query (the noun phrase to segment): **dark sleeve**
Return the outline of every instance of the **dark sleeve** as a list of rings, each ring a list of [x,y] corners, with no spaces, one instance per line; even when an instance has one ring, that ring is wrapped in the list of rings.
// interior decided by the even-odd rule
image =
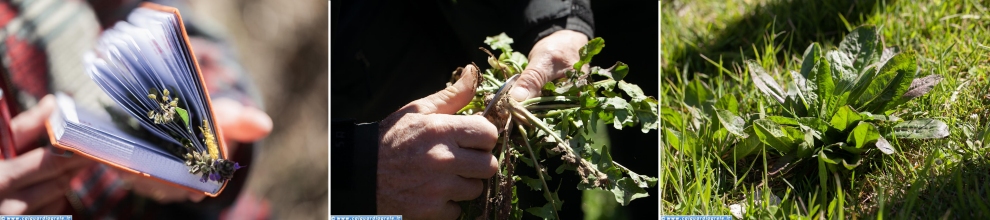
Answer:
[[[343,215],[371,215],[376,214],[377,161],[379,133],[378,123],[371,123],[355,124],[353,120],[333,120],[331,127],[331,158],[330,163],[331,175],[330,179],[331,185],[331,200],[332,208],[329,213]]]
[[[447,20],[457,33],[463,48],[471,49],[472,59],[484,61],[485,56],[477,48],[484,45],[484,37],[491,36],[504,32],[515,40],[512,47],[516,50],[527,54],[534,44],[544,37],[556,31],[563,30],[573,30],[586,34],[590,39],[594,37],[594,19],[589,0],[563,0],[499,1],[467,0],[438,0],[441,10]]]
[[[564,1],[544,0],[528,1],[528,5],[524,8],[523,15],[522,37],[530,44],[534,44],[539,40],[556,31],[563,30],[574,30],[585,34],[590,39],[594,37],[594,20],[590,4],[590,0],[568,0]]]

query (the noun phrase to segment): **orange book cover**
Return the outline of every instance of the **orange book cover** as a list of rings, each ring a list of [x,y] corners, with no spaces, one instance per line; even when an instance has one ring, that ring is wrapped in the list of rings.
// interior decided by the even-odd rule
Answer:
[[[212,197],[219,195],[229,180],[217,181],[210,175],[209,185],[205,187],[197,187],[201,185],[207,185],[207,175],[202,175],[201,184],[189,180],[200,175],[191,173],[184,161],[177,161],[188,168],[176,171],[176,162],[167,155],[165,150],[156,149],[145,145],[156,145],[155,141],[145,141],[138,137],[133,137],[107,124],[100,125],[106,121],[81,109],[76,109],[71,98],[60,93],[57,97],[59,106],[46,123],[46,128],[53,146],[94,160],[110,166],[177,187],[196,192],[200,192]],[[145,2],[137,10],[143,8],[173,14],[177,27],[174,41],[181,45],[172,49],[173,54],[163,54],[185,59],[172,59],[177,62],[189,62],[192,83],[181,84],[177,87],[192,88],[202,96],[198,99],[182,101],[201,105],[199,110],[207,115],[199,115],[203,122],[203,127],[191,125],[187,118],[182,118],[191,134],[198,127],[202,133],[198,137],[208,139],[209,135],[215,138],[213,142],[218,151],[214,159],[226,160],[228,153],[222,133],[213,118],[213,109],[204,79],[201,73],[180,14],[176,8]],[[184,109],[190,115],[194,114],[189,106],[184,106],[189,110]],[[74,135],[75,141],[67,141],[68,135]],[[167,87],[162,94],[157,95],[169,96]],[[124,109],[128,106],[115,99]],[[159,167],[168,167],[172,169],[164,171]],[[103,91],[121,91],[119,90],[107,90],[106,86]],[[138,60],[145,63],[158,62]],[[177,79],[183,76],[170,76]],[[163,36],[169,36],[169,31]],[[133,117],[139,117],[132,112]],[[193,91],[177,89],[179,91]],[[167,74],[178,74],[174,72]]]

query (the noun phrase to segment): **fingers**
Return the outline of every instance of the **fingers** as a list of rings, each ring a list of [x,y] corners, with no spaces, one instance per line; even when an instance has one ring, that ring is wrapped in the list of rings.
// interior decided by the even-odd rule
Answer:
[[[449,193],[450,193],[449,198],[453,201],[466,201],[473,200],[477,198],[482,194],[483,190],[483,183],[481,179],[472,179],[460,177],[455,176],[448,182],[452,184]]]
[[[447,201],[444,205],[440,214],[439,218],[435,218],[438,219],[457,219],[460,215],[461,210],[460,206],[456,203],[452,201]]]
[[[515,83],[509,92],[513,99],[520,102],[533,97],[539,96],[543,85],[552,80],[563,76],[563,74],[553,74],[551,69],[534,67],[538,65],[529,65],[519,78]]]
[[[0,196],[5,195],[29,185],[33,185],[53,179],[57,176],[62,175],[71,169],[76,167],[87,166],[94,163],[86,158],[76,156],[74,157],[66,158],[53,155],[45,148],[37,148],[4,163],[0,163],[0,170],[5,171],[0,173]]]
[[[564,76],[565,71],[573,69],[573,64],[577,62],[580,58],[579,51],[588,41],[588,37],[580,32],[569,30],[560,30],[541,39],[535,44],[529,55],[529,63],[518,80],[510,91],[510,95],[517,101],[522,101],[526,99],[538,96],[544,84]]]
[[[478,69],[473,65],[469,65],[464,68],[460,78],[455,84],[444,89],[436,93],[418,100],[414,101],[400,110],[400,112],[411,112],[427,114],[453,114],[468,104],[473,99],[475,91],[475,86],[478,79]]]
[[[18,190],[7,196],[0,203],[0,214],[7,215],[13,215],[31,213],[54,202],[58,202],[58,199],[62,197],[68,189],[68,176],[63,176],[54,181],[41,182],[41,183]]]
[[[430,115],[431,124],[429,128],[437,135],[442,138],[451,138],[461,148],[474,149],[486,152],[490,152],[493,149],[498,137],[498,134],[495,126],[482,116],[474,115],[465,116],[461,115]]]
[[[190,193],[188,199],[193,202],[197,202],[197,203],[203,200],[206,196],[204,193],[192,192],[188,192]]]
[[[483,117],[475,115],[468,116],[446,115],[429,115],[431,122],[428,130],[432,130],[437,138],[445,138],[453,142],[456,146],[448,149],[451,156],[443,156],[443,154],[435,158],[448,161],[440,165],[458,175],[469,178],[486,179],[494,175],[497,171],[498,167],[497,160],[491,153],[497,141],[498,136],[494,125],[489,122]]]
[[[45,133],[45,122],[48,118],[55,107],[55,98],[51,95],[47,95],[41,99],[37,105],[19,114],[11,119],[11,129],[15,140],[15,144],[18,152],[23,152],[27,150],[26,148]]]
[[[465,178],[482,179],[486,179],[492,177],[498,170],[498,162],[492,153],[468,149],[456,148],[451,149],[453,156],[452,161],[447,164],[449,170],[458,175]]]
[[[246,143],[253,142],[265,137],[271,132],[273,125],[272,119],[264,112],[252,107],[247,107],[236,101],[229,99],[218,99],[213,101],[216,120],[223,133],[225,140]]]
[[[52,215],[61,214],[64,209],[68,206],[68,201],[60,198],[45,205],[42,205],[40,209],[31,214]]]
[[[160,203],[165,204],[177,202],[182,202],[187,200],[202,199],[185,190],[168,185],[164,183],[147,178],[142,177],[132,173],[114,169],[113,172],[117,172],[122,180],[124,180],[130,189],[135,193],[152,199]]]

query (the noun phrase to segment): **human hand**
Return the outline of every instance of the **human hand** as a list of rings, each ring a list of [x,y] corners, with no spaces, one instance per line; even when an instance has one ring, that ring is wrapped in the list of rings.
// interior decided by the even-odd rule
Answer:
[[[67,204],[63,198],[68,190],[70,177],[75,175],[81,169],[90,166],[93,162],[82,157],[76,156],[67,158],[58,156],[43,147],[33,146],[34,141],[44,136],[45,132],[44,124],[55,107],[55,101],[53,96],[49,95],[41,99],[36,106],[18,115],[11,120],[11,128],[15,141],[15,147],[18,152],[27,152],[9,160],[0,160],[0,205],[0,215],[49,214],[56,214],[62,211]]]
[[[566,71],[573,68],[572,66],[580,59],[579,50],[589,41],[587,36],[580,32],[569,30],[561,30],[549,35],[538,41],[528,55],[529,63],[510,91],[510,95],[517,101],[523,101],[527,99],[539,96],[544,84],[553,80],[563,77]],[[589,67],[586,64],[582,69],[586,72]]]
[[[401,108],[381,122],[377,175],[377,209],[379,214],[400,214],[409,219],[454,219],[460,215],[460,207],[454,202],[471,200],[480,196],[483,190],[483,179],[489,178],[497,172],[498,166],[497,161],[491,152],[497,140],[496,127],[485,118],[477,115],[465,116],[452,115],[471,101],[475,93],[475,86],[479,76],[477,67],[470,65],[463,69],[461,77],[455,84],[427,97],[414,101]]]
[[[248,143],[256,141],[268,135],[272,128],[272,119],[264,112],[252,107],[246,107],[235,101],[228,99],[218,99],[213,101],[214,116],[222,134],[228,150],[227,155],[233,155],[236,150],[236,143]],[[172,186],[147,178],[143,178],[128,172],[119,172],[122,178],[131,188],[136,193],[151,198],[161,203],[167,203],[189,201],[198,202],[204,199],[206,195],[202,193],[193,192]]]

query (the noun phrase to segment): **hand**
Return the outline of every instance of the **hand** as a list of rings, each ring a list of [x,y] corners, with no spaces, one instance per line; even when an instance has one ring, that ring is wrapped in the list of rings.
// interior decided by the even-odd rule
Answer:
[[[579,51],[589,41],[586,35],[582,33],[570,30],[561,30],[553,33],[538,41],[528,55],[529,63],[518,80],[510,91],[510,95],[517,101],[523,101],[527,99],[539,96],[544,84],[551,81],[565,76],[566,70],[572,69],[574,64],[580,60]],[[581,68],[587,72],[588,66],[586,65]]]
[[[228,148],[228,155],[233,155],[236,150],[237,142],[244,143],[248,143],[256,141],[268,135],[272,128],[272,120],[266,113],[255,108],[250,107],[246,107],[235,101],[228,99],[218,99],[213,101],[214,113],[218,125]],[[153,199],[161,203],[167,203],[189,201],[198,202],[204,199],[206,195],[202,193],[198,193],[189,191],[146,178],[143,178],[131,173],[120,171],[121,178],[128,182],[134,192]]]
[[[48,95],[41,100],[36,106],[18,115],[11,120],[11,128],[15,141],[16,149],[27,152],[9,160],[0,160],[0,205],[0,215],[49,214],[59,214],[66,206],[64,196],[69,189],[69,179],[81,169],[92,165],[92,161],[79,156],[75,156],[68,158],[60,157],[43,147],[33,146],[33,141],[45,136],[45,128],[44,123],[55,107],[54,96]]]
[[[483,190],[483,179],[488,179],[496,173],[498,168],[497,161],[491,152],[496,142],[497,136],[496,127],[481,115],[461,116],[452,115],[472,100],[479,75],[475,66],[469,65],[463,71],[460,78],[454,85],[427,97],[411,102],[386,118],[380,125],[380,138],[378,158],[377,185],[377,209],[379,214],[400,214],[409,219],[454,219],[460,215],[460,207],[454,202],[472,200],[480,196]]]

